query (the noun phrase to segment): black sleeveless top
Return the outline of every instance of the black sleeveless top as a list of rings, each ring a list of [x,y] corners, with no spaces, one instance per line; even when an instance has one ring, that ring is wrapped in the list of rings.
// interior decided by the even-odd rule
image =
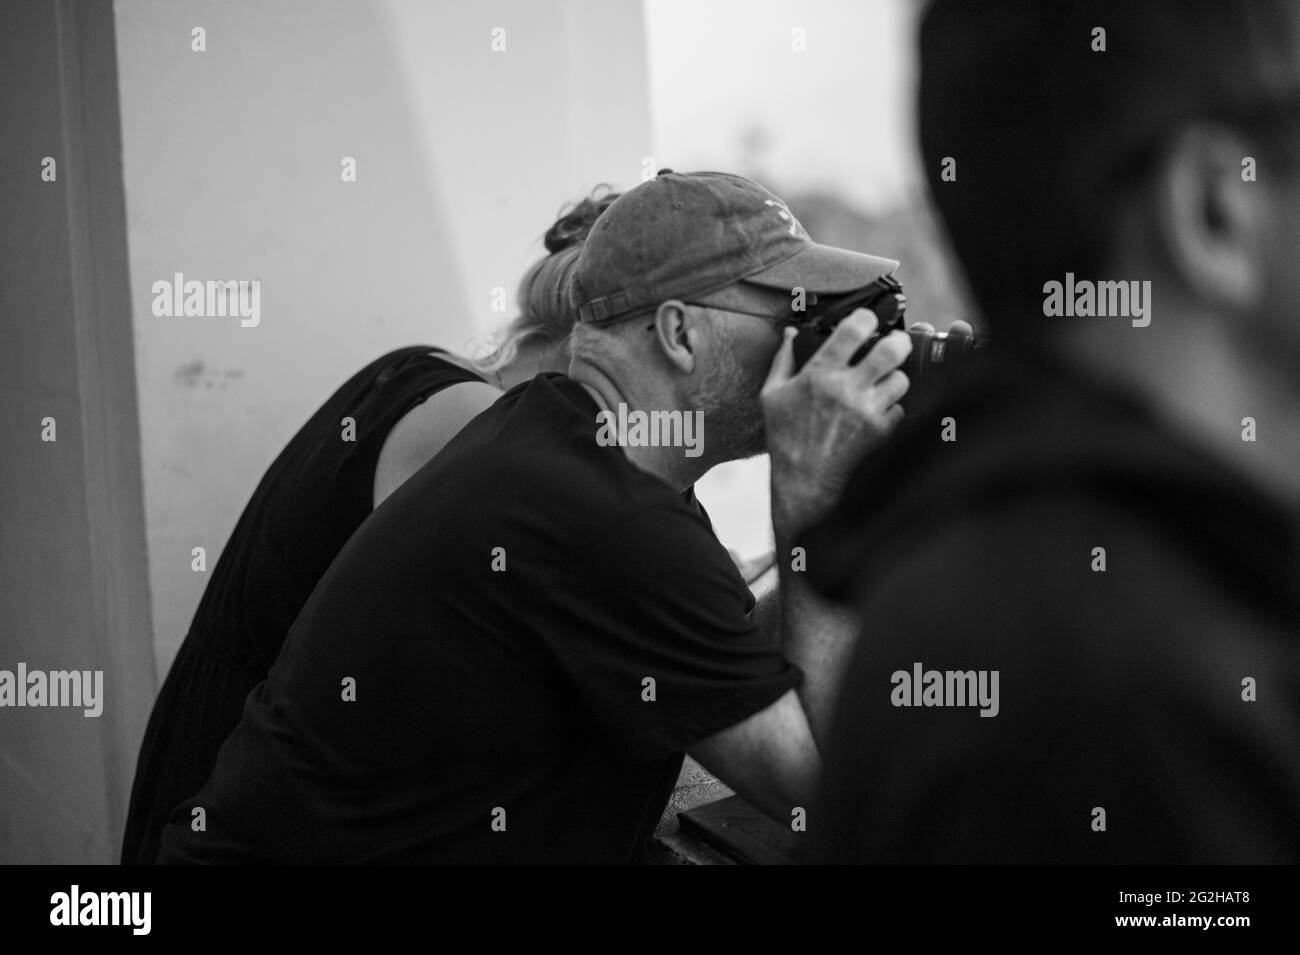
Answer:
[[[174,807],[201,788],[212,771],[218,749],[240,720],[244,700],[275,662],[288,630],[332,560],[372,510],[374,476],[379,454],[391,429],[412,407],[451,385],[485,380],[436,354],[429,346],[413,346],[388,353],[362,369],[333,394],[293,437],[261,479],[214,568],[190,628],[155,702],[138,760],[122,851],[123,864],[152,864],[158,852],[160,833]]]

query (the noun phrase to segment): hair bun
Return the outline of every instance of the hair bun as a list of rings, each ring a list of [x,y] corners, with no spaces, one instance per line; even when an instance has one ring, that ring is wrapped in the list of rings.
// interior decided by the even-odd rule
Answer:
[[[608,185],[600,185],[594,190],[590,196],[580,199],[562,213],[558,220],[545,232],[544,245],[548,253],[553,254],[581,243],[585,240],[596,220],[618,196]]]

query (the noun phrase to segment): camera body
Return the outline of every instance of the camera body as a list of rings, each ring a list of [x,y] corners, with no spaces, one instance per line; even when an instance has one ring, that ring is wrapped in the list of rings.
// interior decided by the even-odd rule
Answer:
[[[940,389],[951,375],[970,361],[977,351],[987,344],[986,339],[977,339],[962,328],[945,333],[905,328],[906,299],[901,284],[891,275],[887,275],[858,290],[834,297],[824,297],[818,300],[800,324],[793,345],[796,371],[807,362],[842,320],[859,308],[871,308],[879,322],[877,329],[850,359],[849,365],[857,364],[883,336],[895,330],[906,331],[912,342],[912,351],[900,368],[908,377],[911,386],[902,404],[907,412],[924,404],[930,394]]]

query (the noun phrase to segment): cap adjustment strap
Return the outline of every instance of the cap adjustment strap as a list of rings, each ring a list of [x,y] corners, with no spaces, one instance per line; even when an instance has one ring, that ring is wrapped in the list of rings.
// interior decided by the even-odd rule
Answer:
[[[596,298],[578,308],[579,320],[586,322],[601,322],[618,315],[628,310],[630,306],[630,297],[624,289],[609,295]]]

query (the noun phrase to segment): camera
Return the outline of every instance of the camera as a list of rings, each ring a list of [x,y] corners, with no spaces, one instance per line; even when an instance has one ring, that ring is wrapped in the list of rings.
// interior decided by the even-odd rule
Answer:
[[[905,328],[906,299],[901,284],[891,275],[887,275],[858,290],[838,296],[822,296],[812,303],[799,326],[793,345],[796,370],[800,369],[831,334],[840,321],[859,308],[870,308],[880,321],[877,329],[849,360],[851,365],[858,363],[883,336],[895,330],[907,331],[912,343],[912,351],[900,367],[910,381],[909,391],[901,403],[907,413],[922,406],[931,394],[941,390],[952,375],[970,363],[976,353],[987,345],[987,339],[976,338],[964,329],[956,329],[947,333]]]

